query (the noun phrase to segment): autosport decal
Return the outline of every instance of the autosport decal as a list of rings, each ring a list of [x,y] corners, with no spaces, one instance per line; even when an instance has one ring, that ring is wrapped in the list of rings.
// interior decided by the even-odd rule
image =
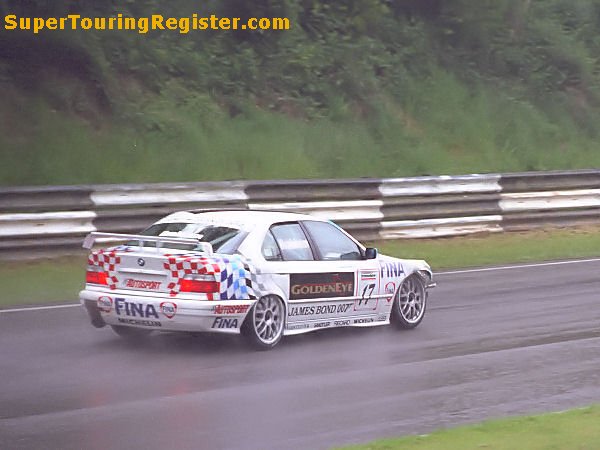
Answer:
[[[213,310],[215,314],[221,315],[232,314],[242,314],[247,312],[250,306],[251,305],[216,305]]]
[[[290,299],[304,299],[342,297],[351,297],[354,293],[354,273],[350,272],[344,272],[342,273],[318,273],[296,274],[290,274]]]
[[[153,281],[140,280],[129,278],[124,281],[125,287],[141,289],[157,290],[160,288],[161,282]]]

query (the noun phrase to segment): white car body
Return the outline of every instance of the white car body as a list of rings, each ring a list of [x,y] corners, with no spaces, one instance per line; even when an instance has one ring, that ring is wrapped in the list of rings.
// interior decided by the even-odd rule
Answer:
[[[162,232],[153,239],[142,235],[130,236],[132,241],[147,239],[154,243],[152,247],[136,242],[91,252],[88,263],[93,282],[99,276],[100,283],[88,282],[79,296],[95,326],[109,325],[130,328],[167,331],[238,333],[257,301],[265,296],[281,302],[285,310],[281,335],[301,334],[318,329],[348,326],[363,327],[389,324],[395,297],[405,279],[414,273],[423,283],[423,315],[427,295],[425,289],[433,286],[431,269],[424,261],[399,259],[371,253],[372,259],[365,259],[365,247],[331,222],[307,215],[245,210],[244,211],[180,212],[169,215],[154,224],[156,229],[173,226],[191,228],[198,226],[221,230],[234,229],[240,232],[233,238],[239,241],[228,250],[234,254],[212,253],[210,244],[196,242],[203,236],[180,232]],[[351,246],[345,239],[351,239],[358,252],[321,254],[321,248],[330,246],[330,240],[317,248],[314,229],[322,229],[334,237],[332,245]],[[274,260],[281,255],[309,255],[301,235],[286,237],[302,229],[314,260]],[[181,292],[191,283],[195,286],[209,286],[211,293]],[[198,244],[196,250],[180,249],[186,241]],[[103,235],[96,232],[89,240],[88,246]],[[128,238],[106,233],[105,237]]]

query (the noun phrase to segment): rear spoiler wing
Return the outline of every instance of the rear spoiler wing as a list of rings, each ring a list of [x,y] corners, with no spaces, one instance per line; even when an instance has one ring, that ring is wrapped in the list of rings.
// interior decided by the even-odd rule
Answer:
[[[203,242],[193,238],[182,238],[138,235],[100,232],[92,232],[86,236],[83,242],[82,248],[91,249],[96,242],[103,243],[123,241],[137,241],[140,248],[144,247],[144,242],[152,242],[156,243],[156,249],[164,248],[164,243],[187,244],[199,247],[199,250],[210,255],[213,254],[213,249],[211,244],[207,242]]]

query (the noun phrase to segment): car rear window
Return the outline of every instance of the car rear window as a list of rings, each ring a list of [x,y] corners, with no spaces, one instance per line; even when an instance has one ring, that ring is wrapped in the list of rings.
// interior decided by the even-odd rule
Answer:
[[[224,226],[219,226],[212,224],[188,223],[161,223],[152,225],[139,234],[149,236],[157,236],[179,238],[190,238],[197,239],[202,242],[207,242],[211,244],[215,252],[230,254],[234,253],[241,242],[243,235],[241,230],[235,228]],[[162,245],[164,247],[180,249],[194,249],[193,245],[170,243],[167,242]],[[156,246],[154,242],[145,242],[144,245],[150,247]]]

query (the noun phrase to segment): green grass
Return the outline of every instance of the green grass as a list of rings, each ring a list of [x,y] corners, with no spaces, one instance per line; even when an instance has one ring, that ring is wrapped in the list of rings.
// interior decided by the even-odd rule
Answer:
[[[410,450],[511,450],[515,449],[538,450],[570,450],[574,449],[585,450],[592,450],[600,448],[600,406],[593,406],[587,408],[571,410],[566,412],[488,421],[475,425],[442,430],[423,436],[411,436],[394,439],[378,440],[366,445],[346,447],[355,450],[391,450],[395,449]]]
[[[595,0],[534,2],[510,0],[491,2],[392,2],[385,0],[341,2],[291,1],[261,3],[251,13],[290,17],[292,29],[279,33],[148,33],[74,31],[5,33],[0,40],[0,80],[2,95],[0,110],[0,185],[72,184],[291,178],[380,177],[599,167],[600,73],[598,66],[600,17]],[[188,2],[107,2],[103,5],[77,2],[80,15],[142,16],[154,13],[158,3],[162,14],[240,14],[238,1]],[[62,2],[13,2],[16,15],[63,15]]]
[[[596,227],[578,228],[544,230],[436,239],[403,240],[385,241],[373,244],[383,253],[403,258],[425,259],[436,270],[475,266],[482,266],[507,263],[590,257],[600,257],[600,229]]]
[[[83,255],[72,257],[65,257],[24,262],[14,262],[0,261],[0,284],[3,289],[3,294],[0,298],[0,308],[11,306],[32,305],[46,303],[72,303],[78,301],[78,293],[84,287],[86,259]]]
[[[600,228],[575,228],[569,229],[525,232],[425,240],[402,240],[373,243],[382,253],[403,258],[415,258],[427,260],[434,270],[533,261],[600,256]],[[85,256],[80,256],[25,262],[0,262],[0,284],[3,290],[3,295],[0,299],[0,308],[12,306],[51,303],[73,302],[77,300],[78,292],[84,285]]]
[[[402,100],[378,94],[374,109],[366,120],[353,117],[343,99],[339,99],[341,113],[305,120],[266,111],[247,104],[239,115],[230,118],[208,97],[172,87],[160,95],[145,95],[117,118],[97,117],[94,126],[75,116],[57,113],[45,101],[30,99],[0,104],[0,117],[11,118],[0,130],[0,185],[61,184],[190,181],[238,179],[380,177],[582,168],[600,165],[600,152],[596,151],[596,138],[580,131],[568,116],[552,116],[524,102],[516,101],[506,94],[494,93],[484,86],[466,87],[452,75],[438,70],[427,79],[411,82]],[[14,92],[8,98],[21,98]]]

